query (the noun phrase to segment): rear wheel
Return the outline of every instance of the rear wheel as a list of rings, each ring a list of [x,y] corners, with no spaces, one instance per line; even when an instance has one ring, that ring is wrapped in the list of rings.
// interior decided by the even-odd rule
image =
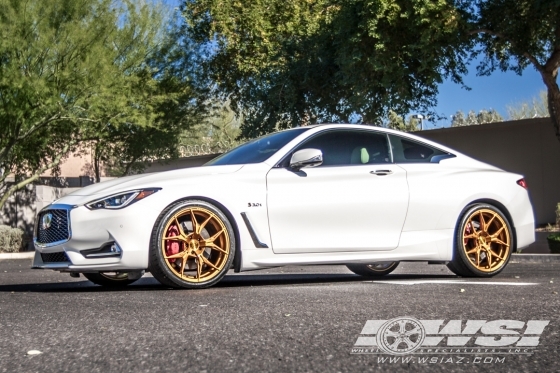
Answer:
[[[400,262],[376,262],[369,264],[348,264],[347,267],[349,269],[353,272],[359,275],[367,277],[379,277],[384,276],[392,272],[396,269]]]
[[[150,271],[155,278],[166,286],[188,288],[204,288],[214,285],[222,279],[230,268],[235,254],[235,238],[231,224],[225,215],[215,206],[204,201],[194,200],[177,202],[164,211],[156,223],[152,236],[150,251]]]
[[[112,288],[124,287],[138,280],[136,279],[129,279],[128,273],[124,272],[105,272],[101,273],[83,273],[84,277],[95,284],[100,285],[106,287],[114,287]]]
[[[513,248],[513,237],[511,225],[505,215],[494,206],[486,204],[479,204],[469,207],[460,220],[456,232],[453,259],[447,266],[455,274],[466,277],[490,277],[496,275],[504,269],[510,259]]]

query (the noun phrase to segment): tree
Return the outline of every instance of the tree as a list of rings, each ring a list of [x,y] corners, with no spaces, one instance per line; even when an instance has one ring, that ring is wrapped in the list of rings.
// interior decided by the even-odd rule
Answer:
[[[528,66],[532,65],[540,74],[547,89],[547,102],[548,110],[556,131],[556,136],[560,141],[560,91],[557,80],[560,63],[560,0],[479,0],[475,1],[467,0],[460,0],[455,2],[458,10],[468,25],[469,33],[474,36],[476,44],[485,58],[478,68],[479,75],[488,75],[497,69],[504,71],[511,70],[519,74]]]
[[[207,87],[208,83],[200,79],[197,71],[200,52],[187,35],[182,34],[182,20],[179,14],[175,14],[166,27],[168,28],[158,44],[157,48],[145,61],[155,85],[155,90],[160,98],[154,101],[154,109],[158,116],[147,126],[140,126],[135,123],[117,126],[106,124],[98,133],[98,137],[92,141],[94,174],[99,182],[101,167],[111,176],[122,176],[143,171],[149,163],[156,161],[164,162],[179,156],[184,132],[189,132],[207,122],[207,117],[212,116],[214,107],[209,99]]]
[[[455,7],[447,1],[409,0],[337,0],[266,0],[255,2],[208,0],[186,0],[183,9],[188,26],[187,30],[199,42],[212,48],[204,63],[206,74],[216,82],[217,92],[225,99],[231,100],[232,108],[244,116],[243,136],[251,137],[282,128],[308,123],[348,121],[352,117],[359,117],[362,123],[375,123],[388,116],[389,108],[402,115],[414,110],[428,113],[436,97],[439,83],[448,77],[461,84],[461,74],[466,72],[464,60],[468,57],[464,47],[470,43],[466,33],[461,31],[460,16]]]
[[[150,1],[114,0],[56,0],[34,1],[0,0],[0,170],[0,209],[12,193],[38,178],[44,171],[54,168],[72,151],[77,151],[86,142],[110,143],[114,139],[113,135],[137,129],[137,133],[164,126],[177,111],[170,110],[181,106],[177,101],[185,97],[185,88],[166,73],[155,68],[154,60],[167,54],[162,49],[166,44],[168,31],[164,8]],[[6,183],[6,179],[12,173],[16,181],[13,185]]]
[[[483,109],[476,113],[470,109],[466,117],[462,111],[458,110],[452,117],[451,127],[458,127],[463,126],[478,125],[483,124],[503,121],[503,117],[494,109],[487,110]]]
[[[185,0],[184,14],[197,41],[207,44],[211,49],[205,62],[206,73],[214,79],[220,95],[231,98],[233,109],[246,115],[242,133],[249,135],[300,124],[328,121],[345,121],[352,116],[359,116],[364,123],[375,123],[378,118],[387,117],[390,107],[401,116],[413,110],[429,113],[436,102],[437,84],[448,77],[459,84],[469,61],[480,53],[486,58],[478,67],[478,74],[487,75],[498,69],[514,71],[519,74],[530,64],[539,72],[547,89],[547,106],[560,140],[560,92],[557,81],[560,58],[560,0],[295,0],[291,1],[267,0],[252,2],[209,0]]]
[[[387,128],[398,130],[405,132],[413,132],[418,130],[419,121],[411,116],[408,117],[408,120],[406,120],[395,112],[390,109],[386,123],[383,125]]]
[[[534,97],[529,101],[521,102],[507,107],[508,116],[510,120],[514,120],[534,118],[546,117],[550,116],[548,109],[547,96],[547,91],[541,91],[538,97]]]
[[[228,102],[214,102],[208,117],[197,125],[183,132],[180,142],[180,147],[182,155],[186,156],[223,153],[241,144],[239,138],[241,134],[240,129],[241,118],[237,117],[235,113],[231,109]]]

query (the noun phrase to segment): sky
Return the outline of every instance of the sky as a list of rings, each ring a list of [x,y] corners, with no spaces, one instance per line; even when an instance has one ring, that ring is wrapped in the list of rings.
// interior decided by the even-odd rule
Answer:
[[[531,66],[524,70],[523,74],[520,76],[512,72],[495,71],[491,76],[476,76],[476,62],[469,69],[469,73],[464,79],[465,84],[473,89],[469,91],[462,89],[460,85],[447,81],[440,85],[437,105],[435,109],[436,113],[443,115],[449,119],[440,121],[435,124],[425,123],[427,128],[450,126],[450,116],[460,109],[465,113],[471,110],[477,112],[483,109],[495,109],[507,120],[507,106],[511,106],[524,101],[530,101],[534,97],[538,97],[539,92],[546,89],[539,73]]]
[[[476,76],[476,61],[469,67],[469,73],[464,79],[466,86],[471,87],[470,92],[459,85],[448,80],[439,86],[438,102],[435,108],[435,112],[447,118],[433,123],[425,122],[425,128],[436,128],[449,126],[451,122],[450,116],[460,110],[466,113],[470,110],[477,112],[483,109],[495,109],[507,120],[507,106],[511,106],[524,101],[531,101],[533,97],[538,97],[540,91],[545,90],[540,74],[531,66],[524,70],[523,74],[520,76],[510,71],[506,72],[496,71],[491,76]],[[179,5],[180,0],[163,0],[173,8]]]

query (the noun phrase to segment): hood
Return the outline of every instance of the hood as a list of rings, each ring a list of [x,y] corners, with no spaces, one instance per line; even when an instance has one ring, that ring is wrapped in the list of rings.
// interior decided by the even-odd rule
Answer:
[[[242,165],[225,165],[221,166],[211,166],[187,168],[162,172],[127,176],[91,185],[75,191],[65,197],[76,197],[80,196],[97,197],[101,197],[124,191],[140,188],[161,187],[170,183],[176,183],[177,180],[185,181],[190,178],[215,174],[223,174],[236,172],[244,166]]]

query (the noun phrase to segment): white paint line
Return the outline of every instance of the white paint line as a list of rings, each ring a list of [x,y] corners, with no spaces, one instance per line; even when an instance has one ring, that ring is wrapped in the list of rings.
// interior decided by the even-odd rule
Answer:
[[[539,283],[513,282],[495,282],[473,281],[451,280],[414,280],[410,281],[404,280],[394,280],[392,281],[366,281],[373,283],[393,284],[402,285],[409,285],[432,284],[445,284],[468,285],[486,285],[509,286],[522,286],[539,285]]]

